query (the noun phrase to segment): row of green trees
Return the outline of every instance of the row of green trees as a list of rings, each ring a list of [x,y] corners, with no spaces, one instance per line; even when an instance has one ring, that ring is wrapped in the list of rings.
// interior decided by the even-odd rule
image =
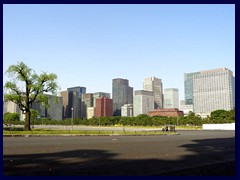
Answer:
[[[52,120],[45,118],[37,119],[32,112],[31,120],[31,124],[36,125],[44,124],[45,125],[78,125],[101,126],[113,126],[117,125],[128,126],[161,126],[167,124],[180,125],[184,126],[186,125],[201,126],[202,124],[223,123],[231,123],[235,122],[235,110],[225,111],[227,110],[218,110],[211,113],[211,116],[204,118],[202,118],[191,111],[187,116],[183,117],[183,116],[176,117],[156,116],[151,117],[144,114],[133,117],[124,117],[118,116],[106,117],[102,117],[98,118],[94,117],[89,119],[66,119],[61,121],[57,120]],[[4,116],[4,123],[21,124],[19,118],[19,114],[17,117],[16,113],[5,113]],[[12,117],[12,122],[11,120]]]

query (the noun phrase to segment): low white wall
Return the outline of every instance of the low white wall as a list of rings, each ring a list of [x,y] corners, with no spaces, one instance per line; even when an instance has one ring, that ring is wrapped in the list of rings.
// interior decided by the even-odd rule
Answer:
[[[203,124],[202,129],[205,130],[235,130],[235,123],[230,123],[232,124]]]

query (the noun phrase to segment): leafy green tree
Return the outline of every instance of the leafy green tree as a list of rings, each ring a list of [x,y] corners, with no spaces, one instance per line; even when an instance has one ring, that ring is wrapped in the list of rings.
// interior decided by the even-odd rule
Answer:
[[[235,120],[235,110],[233,109],[234,110],[230,110],[229,113],[229,117],[228,118],[229,120],[234,122]]]
[[[58,87],[56,80],[58,75],[52,73],[47,75],[46,71],[39,75],[36,74],[33,69],[30,68],[22,62],[18,62],[18,64],[9,66],[5,74],[7,74],[10,80],[5,83],[4,88],[5,93],[4,94],[4,101],[11,101],[17,104],[21,110],[23,112],[26,114],[24,130],[28,131],[31,130],[31,124],[30,120],[31,114],[31,109],[34,102],[41,103],[48,107],[49,107],[48,102],[48,96],[44,94],[49,92],[56,95],[56,91]]]
[[[160,124],[160,116],[152,116],[151,119],[153,125],[155,126],[159,126]]]
[[[186,124],[197,125],[198,125],[202,124],[202,120],[200,116],[196,115],[195,113],[190,111],[187,117],[186,118]]]
[[[30,109],[31,120],[31,124],[35,124],[33,123],[37,121],[34,120],[36,120],[39,115],[40,115],[38,111],[33,109]]]
[[[227,118],[228,116],[228,111],[224,110],[218,110],[211,112],[211,116],[210,114],[212,120],[218,122],[219,122]]]
[[[230,116],[230,111],[224,110],[218,110],[211,112],[211,121],[214,123],[228,123],[233,121],[234,118],[235,120],[235,115],[233,115],[233,111],[231,111],[231,115]]]
[[[20,122],[20,115],[17,113],[12,113],[8,112],[4,114],[3,119],[4,123],[7,124],[15,124],[19,122]]]
[[[187,125],[186,124],[184,116],[178,116],[178,124],[179,126],[183,125]]]

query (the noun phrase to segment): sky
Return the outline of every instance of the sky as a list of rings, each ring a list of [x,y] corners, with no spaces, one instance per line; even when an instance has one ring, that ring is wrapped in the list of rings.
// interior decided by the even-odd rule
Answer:
[[[43,72],[54,73],[58,76],[58,83],[62,92],[70,87],[81,86],[86,87],[87,93],[102,92],[112,93],[112,79],[119,78],[128,79],[130,86],[137,90],[143,89],[144,78],[155,76],[162,79],[163,88],[178,88],[180,100],[184,99],[184,73],[188,73],[225,67],[231,70],[235,76],[235,4],[215,4],[197,5],[181,4],[177,5],[155,4],[125,4],[120,5],[100,4],[96,5],[78,4],[64,4],[60,5],[54,4],[41,5],[37,4],[26,5],[22,4],[3,4],[3,84],[8,80],[5,72],[9,66],[21,61],[34,70],[39,74]]]

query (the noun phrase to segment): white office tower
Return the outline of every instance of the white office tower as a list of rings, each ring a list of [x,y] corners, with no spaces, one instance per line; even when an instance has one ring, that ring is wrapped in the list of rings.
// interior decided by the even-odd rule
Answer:
[[[193,75],[193,109],[195,113],[200,115],[203,116],[210,115],[211,112],[217,110],[223,109],[224,110],[230,110],[235,108],[235,79],[232,72],[226,68],[221,68],[217,69],[204,71],[201,71],[200,73]]]
[[[121,107],[121,116],[124,117],[132,117],[133,115],[133,104],[123,104],[125,105]]]
[[[139,90],[134,92],[134,116],[136,116],[140,114],[148,114],[149,111],[153,111],[154,109],[154,99],[153,92],[149,91],[141,90]]]
[[[163,95],[162,84],[162,80],[158,78],[154,77],[149,77],[151,78],[145,78],[144,81],[143,88],[144,90],[153,92],[154,100],[154,109],[164,108],[163,107]]]
[[[25,118],[25,114],[23,114],[18,105],[15,103],[11,101],[4,101],[3,104],[3,115],[8,112],[13,113],[18,113],[20,117],[20,121],[21,120],[23,121]]]
[[[167,88],[165,89],[164,90],[164,108],[178,108],[179,110],[179,92],[177,88]]]

